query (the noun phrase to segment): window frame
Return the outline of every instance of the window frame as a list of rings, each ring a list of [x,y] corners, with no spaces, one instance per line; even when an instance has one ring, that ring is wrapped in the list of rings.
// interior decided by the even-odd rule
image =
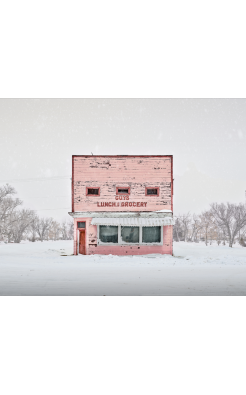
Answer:
[[[92,197],[96,197],[100,196],[100,187],[86,187],[86,196]],[[98,189],[98,194],[90,194],[88,193],[88,189]]]
[[[110,226],[117,226],[118,228],[118,243],[108,242],[110,243],[104,242],[101,241],[99,235],[100,237],[100,228],[99,230],[100,225],[97,225],[97,245],[119,245],[119,225],[107,225]],[[101,225],[104,226],[106,225]]]
[[[132,189],[128,186],[119,186],[121,187],[116,187],[116,195],[125,195],[129,196],[130,194],[130,189]],[[126,192],[118,192],[119,189],[128,189],[128,190],[127,194]]]
[[[145,196],[152,197],[159,197],[159,193],[160,187],[156,187],[156,186],[151,187],[147,186],[149,187],[145,187]],[[147,194],[147,190],[150,189],[157,189],[157,194]]]
[[[145,226],[141,225],[132,227],[139,227],[139,242],[137,243],[127,243],[122,240],[121,235],[121,225],[110,225],[113,226],[118,226],[118,243],[105,243],[100,240],[99,235],[99,226],[101,225],[97,225],[97,245],[100,246],[100,245],[105,246],[117,246],[121,245],[121,246],[125,245],[124,246],[130,245],[128,246],[159,246],[163,245],[163,225],[160,225],[161,229],[161,239],[160,243],[154,242],[156,243],[143,243],[142,240],[142,228]]]
[[[86,229],[86,221],[77,221],[77,229]],[[78,223],[79,224],[80,223],[84,223],[85,226],[83,227],[79,227]]]
[[[120,239],[119,238],[118,236],[118,241],[119,239],[121,243],[121,245],[138,245],[140,244],[140,240],[142,240],[142,230],[140,230],[140,226],[131,226],[134,228],[139,228],[139,241],[135,243],[131,243],[123,241],[122,239],[121,232],[121,228],[124,227],[122,228],[126,227],[130,227],[126,225],[125,226],[119,225],[117,226],[120,228],[120,232],[118,234],[120,233]]]

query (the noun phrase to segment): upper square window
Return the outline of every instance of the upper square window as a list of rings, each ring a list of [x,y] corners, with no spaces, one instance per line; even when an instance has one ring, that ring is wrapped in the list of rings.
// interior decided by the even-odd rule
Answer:
[[[148,195],[155,196],[159,196],[159,187],[146,187],[145,192],[146,197]]]
[[[116,187],[116,194],[125,194],[129,195],[130,193],[130,187]]]
[[[100,188],[88,188],[87,186],[86,191],[86,195],[89,196],[87,195],[92,196],[100,196]]]

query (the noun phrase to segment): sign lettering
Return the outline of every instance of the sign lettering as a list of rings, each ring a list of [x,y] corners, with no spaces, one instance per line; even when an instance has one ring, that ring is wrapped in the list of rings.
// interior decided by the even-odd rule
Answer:
[[[120,202],[97,202],[97,206],[100,207],[120,207],[118,206],[125,207],[145,207],[147,206],[147,202]]]

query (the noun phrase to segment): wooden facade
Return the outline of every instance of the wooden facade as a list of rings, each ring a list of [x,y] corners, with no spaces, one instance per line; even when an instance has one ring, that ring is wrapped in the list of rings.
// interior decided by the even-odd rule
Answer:
[[[172,223],[173,201],[173,156],[99,156],[73,155],[72,160],[72,210],[69,214],[74,218],[74,254],[82,253],[87,254],[103,254],[128,255],[158,253],[165,254],[172,254]],[[161,241],[148,244],[139,239],[139,243],[126,243],[122,241],[117,243],[102,243],[99,236],[100,218],[111,218],[110,223],[121,223],[120,217],[126,222],[126,218],[141,218],[141,224],[148,224],[148,218],[152,218],[157,224],[166,224],[161,227]],[[84,250],[79,241],[84,239]],[[78,227],[81,222],[84,227],[83,231]],[[143,229],[141,225],[138,231],[142,234]],[[122,237],[119,232],[119,240]],[[83,232],[83,236],[79,233]]]

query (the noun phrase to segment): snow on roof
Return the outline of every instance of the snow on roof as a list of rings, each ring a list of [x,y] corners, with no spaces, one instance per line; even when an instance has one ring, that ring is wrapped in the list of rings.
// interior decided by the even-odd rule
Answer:
[[[173,221],[172,217],[158,218],[135,218],[131,217],[127,218],[104,218],[100,217],[98,218],[93,218],[91,222],[92,225],[112,225],[133,226],[162,226],[173,225]]]
[[[154,211],[157,212],[165,212],[172,213],[172,210],[163,209],[163,210]]]

